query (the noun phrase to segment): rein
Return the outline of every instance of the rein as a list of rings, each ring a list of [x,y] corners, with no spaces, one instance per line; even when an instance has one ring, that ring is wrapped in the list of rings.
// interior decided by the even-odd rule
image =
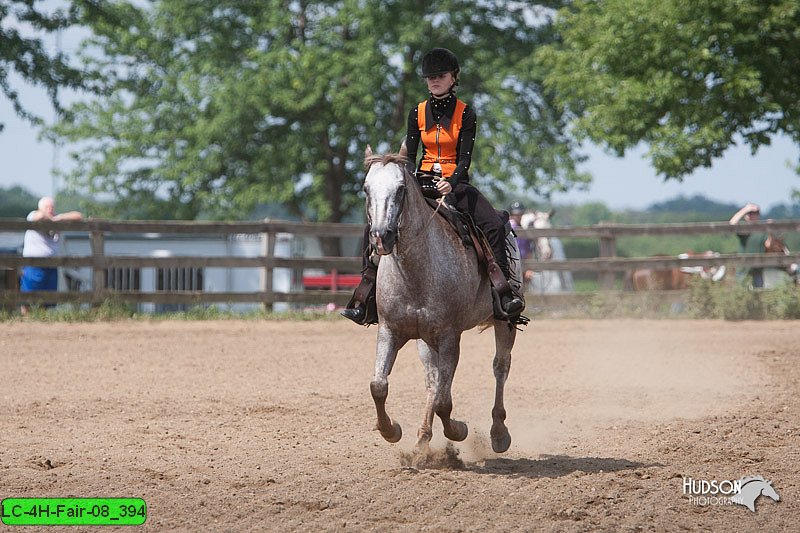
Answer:
[[[427,229],[428,226],[437,214],[441,206],[444,204],[445,196],[441,196],[436,199],[437,206],[425,222],[420,228],[412,237],[412,238],[416,237],[420,234]],[[416,181],[416,178],[403,169],[406,175],[406,178],[412,179]],[[408,196],[404,197],[403,207]],[[417,182],[418,186],[420,184]]]

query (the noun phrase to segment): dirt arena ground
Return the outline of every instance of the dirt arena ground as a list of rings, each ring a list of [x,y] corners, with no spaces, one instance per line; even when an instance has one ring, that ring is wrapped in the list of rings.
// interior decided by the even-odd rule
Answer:
[[[506,455],[493,454],[488,439],[494,382],[491,369],[493,334],[467,331],[454,387],[454,416],[469,424],[470,436],[452,451],[426,469],[407,466],[425,400],[421,367],[412,344],[402,349],[390,381],[388,412],[403,425],[404,437],[398,444],[388,444],[373,430],[374,410],[368,386],[372,374],[376,328],[363,329],[343,320],[311,322],[179,321],[48,324],[19,322],[0,325],[0,497],[142,497],[149,504],[146,525],[124,531],[427,531],[797,531],[800,526],[800,328],[796,322],[538,320],[518,337],[506,397],[512,444]],[[759,497],[755,513],[740,505],[697,505],[683,493],[683,480],[736,480],[749,474],[771,480],[782,501]],[[437,420],[433,448],[442,451],[447,447]],[[47,531],[77,531],[88,528],[51,527]],[[0,525],[0,530],[31,530]]]

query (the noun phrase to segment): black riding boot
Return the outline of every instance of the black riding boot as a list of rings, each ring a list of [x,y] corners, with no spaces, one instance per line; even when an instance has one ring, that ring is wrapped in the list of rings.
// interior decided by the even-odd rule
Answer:
[[[378,323],[377,310],[375,298],[376,294],[376,281],[377,267],[368,260],[367,264],[362,272],[362,278],[360,283],[354,292],[353,296],[345,308],[340,314],[360,325],[369,325]]]
[[[504,292],[499,292],[501,306],[506,313],[510,316],[517,316],[524,310],[525,306],[524,300],[512,289],[510,283],[507,283],[508,289]],[[505,245],[505,238],[502,236],[499,243],[495,242],[491,242],[492,247],[496,262],[507,282],[511,279],[507,253]]]

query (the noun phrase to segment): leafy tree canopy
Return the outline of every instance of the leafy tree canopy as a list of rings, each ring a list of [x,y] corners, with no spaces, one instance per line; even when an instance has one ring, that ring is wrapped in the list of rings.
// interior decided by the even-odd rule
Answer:
[[[359,0],[285,2],[279,1],[222,0],[211,4],[194,0],[153,1],[143,8],[140,2],[118,0],[104,5],[103,13],[85,22],[94,32],[87,46],[102,52],[82,56],[94,77],[105,80],[106,96],[72,106],[70,117],[51,131],[56,140],[81,143],[73,157],[77,164],[67,180],[75,190],[109,194],[128,205],[148,197],[163,198],[176,218],[193,218],[204,212],[216,217],[243,218],[257,203],[281,203],[291,212],[319,221],[339,221],[361,206],[362,157],[367,143],[380,150],[397,150],[404,136],[408,109],[427,95],[417,69],[423,53],[432,46],[448,46],[462,62],[461,95],[478,110],[478,137],[472,171],[473,179],[487,190],[513,185],[542,193],[568,188],[587,179],[574,168],[579,157],[566,132],[566,124],[550,98],[542,93],[542,70],[532,58],[533,49],[554,39],[549,17],[553,1],[540,4],[452,0],[437,3]]]
[[[690,197],[680,195],[668,200],[652,204],[647,210],[651,212],[695,212],[719,216],[718,220],[723,220],[728,218],[736,212],[741,206],[731,203],[722,203],[709,199],[702,195],[698,194]]]
[[[82,80],[82,74],[70,66],[63,55],[49,52],[42,39],[44,35],[69,27],[76,23],[80,13],[87,14],[92,10],[93,1],[75,1],[65,8],[61,7],[50,11],[37,6],[33,0],[1,0],[0,5],[0,91],[9,100],[18,116],[35,124],[41,124],[41,119],[26,109],[20,101],[18,92],[8,75],[15,73],[25,82],[45,89],[56,109],[60,110],[58,99],[58,89],[65,87],[80,87]],[[4,125],[0,122],[0,132]]]
[[[577,0],[558,14],[556,26],[560,40],[539,50],[536,57],[547,70],[546,86],[556,94],[559,102],[576,114],[576,132],[610,148],[619,155],[642,141],[650,145],[649,158],[662,176],[679,179],[701,165],[707,167],[739,138],[749,145],[754,152],[781,131],[800,143],[800,11],[797,0],[607,0],[603,1]]]

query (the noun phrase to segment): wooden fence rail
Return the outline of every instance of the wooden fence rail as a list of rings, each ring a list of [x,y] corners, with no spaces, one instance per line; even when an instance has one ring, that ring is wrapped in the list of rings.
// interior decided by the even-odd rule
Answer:
[[[362,260],[357,257],[274,257],[274,242],[279,233],[320,237],[360,237],[363,232],[363,224],[304,223],[279,221],[243,222],[145,221],[113,221],[97,219],[75,222],[29,222],[24,220],[0,218],[0,232],[20,232],[26,230],[88,232],[92,255],[43,258],[27,258],[0,254],[0,269],[15,271],[23,266],[67,267],[91,267],[93,274],[91,292],[39,292],[23,293],[0,289],[0,303],[9,304],[45,302],[101,302],[110,297],[121,301],[137,303],[209,303],[256,302],[268,305],[278,302],[317,304],[331,302],[342,304],[349,298],[349,291],[323,291],[275,292],[272,286],[272,273],[275,268],[333,270],[347,272],[359,272]],[[582,227],[560,227],[519,230],[518,235],[523,238],[554,237],[598,238],[601,243],[601,257],[540,262],[533,260],[523,261],[524,268],[536,271],[597,271],[603,288],[610,289],[614,272],[643,268],[665,269],[694,266],[734,265],[741,267],[786,267],[793,263],[800,263],[800,252],[788,255],[770,254],[723,254],[718,257],[681,259],[677,257],[623,258],[616,257],[616,239],[625,236],[653,236],[673,234],[687,235],[768,232],[800,232],[800,220],[769,221],[733,226],[725,222],[678,224],[600,224]],[[264,275],[261,290],[256,292],[184,292],[174,291],[142,292],[109,290],[105,286],[105,276],[108,268],[194,268],[198,267],[243,268],[262,268]],[[105,248],[106,234],[144,233],[150,236],[180,234],[209,235],[259,234],[262,242],[262,256],[256,257],[204,256],[143,257],[107,255]]]

